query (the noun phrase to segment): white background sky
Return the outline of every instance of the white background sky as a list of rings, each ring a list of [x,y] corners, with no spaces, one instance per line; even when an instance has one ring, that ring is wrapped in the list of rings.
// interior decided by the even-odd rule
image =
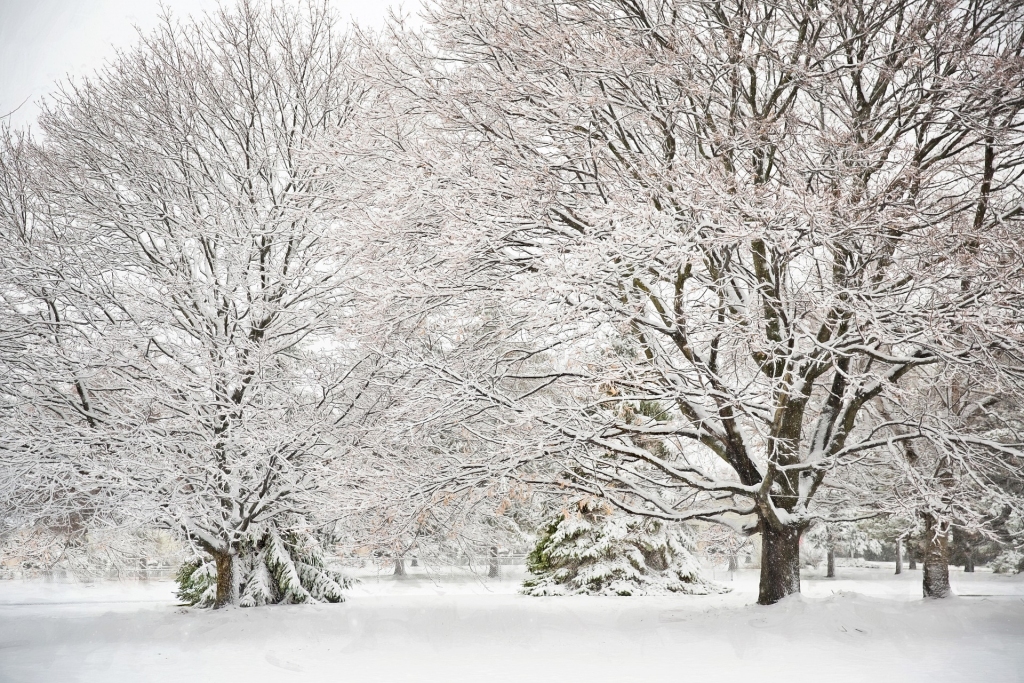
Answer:
[[[23,125],[32,122],[37,112],[36,101],[54,88],[54,83],[69,76],[89,75],[115,54],[115,48],[131,46],[137,34],[134,25],[146,30],[156,24],[161,0],[0,0],[0,117],[21,106],[10,118],[13,125]],[[331,4],[343,17],[356,19],[362,25],[380,25],[390,3],[386,0],[331,0]],[[164,0],[163,5],[180,17],[217,8],[219,0]]]

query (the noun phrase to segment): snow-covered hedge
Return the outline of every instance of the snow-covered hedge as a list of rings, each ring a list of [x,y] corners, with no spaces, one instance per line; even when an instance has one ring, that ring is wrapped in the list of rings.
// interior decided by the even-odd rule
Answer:
[[[601,595],[654,595],[671,593],[708,594],[728,591],[703,576],[693,555],[694,545],[684,527],[633,516],[607,508],[604,503],[590,499],[579,503],[578,510],[563,513],[545,529],[528,559],[528,567],[534,577],[524,582],[523,593],[535,596],[584,594]]]

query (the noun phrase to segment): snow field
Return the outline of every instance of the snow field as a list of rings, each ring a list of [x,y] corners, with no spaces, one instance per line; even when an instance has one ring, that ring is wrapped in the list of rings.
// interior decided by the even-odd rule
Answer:
[[[346,604],[235,609],[213,612],[176,607],[171,582],[74,584],[31,581],[0,581],[0,679],[3,683],[96,682],[113,683],[234,681],[375,682],[580,681],[769,682],[840,681],[1024,681],[1024,577],[954,574],[954,585],[961,595],[987,595],[926,602],[919,599],[920,571],[894,577],[885,570],[841,568],[837,581],[805,577],[804,595],[767,608],[756,605],[756,573],[739,571],[730,594],[713,596],[532,598],[515,594],[521,575],[510,573],[500,581],[484,581],[467,574],[431,579],[421,575],[402,580],[365,572]]]

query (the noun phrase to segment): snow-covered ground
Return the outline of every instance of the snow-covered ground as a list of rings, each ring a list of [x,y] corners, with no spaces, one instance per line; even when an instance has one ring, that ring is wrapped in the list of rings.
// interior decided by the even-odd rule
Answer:
[[[921,601],[919,570],[894,577],[891,570],[841,567],[836,581],[805,574],[804,595],[771,607],[756,606],[756,573],[743,570],[731,583],[724,572],[717,575],[736,590],[722,596],[645,598],[533,598],[516,595],[520,574],[490,582],[462,572],[432,579],[419,574],[402,580],[365,571],[346,604],[274,607],[208,612],[176,607],[170,582],[74,583],[0,580],[0,681],[33,683],[91,681],[107,683],[317,681],[389,682],[614,681],[618,683],[749,681],[759,682],[973,681],[1004,682],[1024,681],[1024,577],[953,573],[958,597],[947,601]]]

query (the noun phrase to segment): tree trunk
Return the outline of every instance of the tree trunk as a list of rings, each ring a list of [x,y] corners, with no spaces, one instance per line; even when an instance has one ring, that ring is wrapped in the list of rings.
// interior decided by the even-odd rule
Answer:
[[[834,546],[830,545],[827,551],[827,567],[826,578],[835,578],[835,550]]]
[[[733,573],[738,570],[738,560],[737,555],[733,554],[729,556],[728,569],[729,573]]]
[[[952,595],[949,581],[948,558],[949,551],[948,542],[948,525],[937,520],[933,515],[927,513],[923,515],[925,523],[923,569],[923,595],[927,598],[944,598]]]
[[[500,570],[498,562],[498,547],[490,547],[490,562],[488,574],[488,578],[499,578],[500,574]]]
[[[766,605],[773,604],[785,597],[800,592],[799,541],[801,532],[799,528],[786,526],[780,530],[775,528],[765,520],[761,520],[762,552],[758,604]]]
[[[236,583],[234,573],[235,566],[234,555],[229,552],[213,554],[215,562],[217,577],[217,586],[215,602],[212,608],[217,609],[237,603]]]
[[[975,564],[973,554],[973,548],[970,547],[967,549],[964,567],[964,573],[974,573],[975,569]]]
[[[404,560],[401,558],[395,558],[394,563],[394,576],[406,576],[406,572],[404,564]]]
[[[902,572],[902,539],[898,538],[896,541],[896,561],[895,574],[900,575]]]

